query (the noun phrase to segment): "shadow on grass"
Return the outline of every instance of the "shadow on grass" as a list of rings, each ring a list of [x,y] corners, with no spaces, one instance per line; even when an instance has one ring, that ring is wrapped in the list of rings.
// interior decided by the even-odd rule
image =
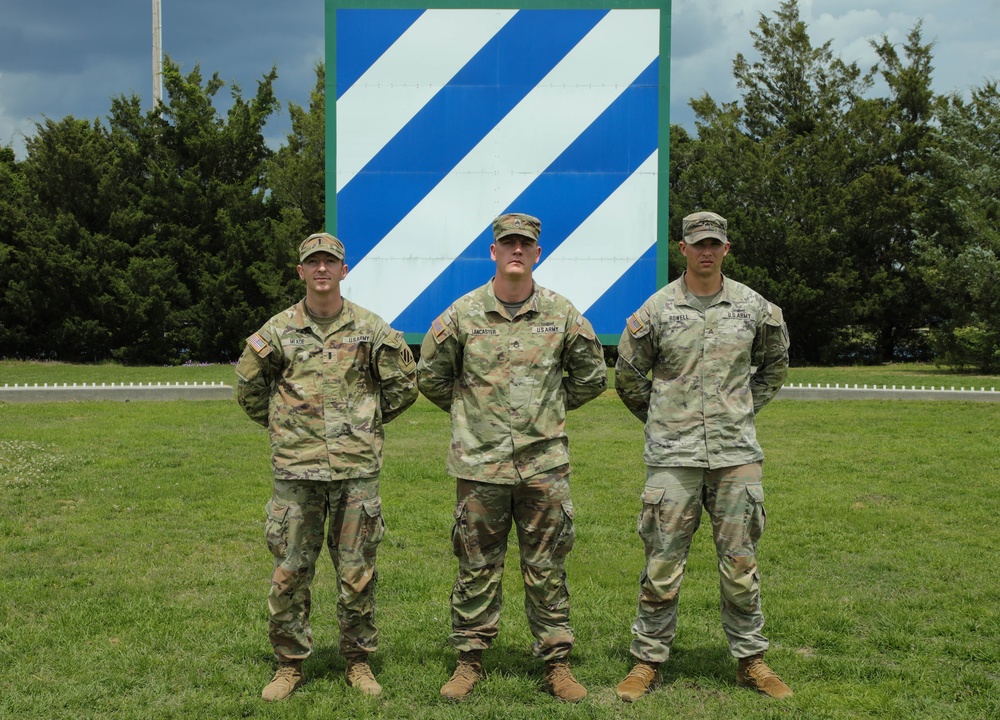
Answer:
[[[680,682],[684,684],[699,684],[699,680],[708,680],[722,684],[735,684],[736,662],[725,646],[700,646],[689,649],[674,649],[668,662],[662,666],[661,672],[664,685]]]

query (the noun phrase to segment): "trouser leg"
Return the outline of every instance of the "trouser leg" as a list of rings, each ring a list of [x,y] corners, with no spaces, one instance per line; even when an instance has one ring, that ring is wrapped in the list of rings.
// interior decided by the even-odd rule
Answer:
[[[269,636],[276,658],[282,662],[307,658],[312,650],[312,636],[309,620],[311,602],[310,585],[315,574],[315,563],[323,544],[324,525],[327,512],[327,500],[325,484],[312,482],[292,482],[275,480],[273,494],[265,509],[266,515],[265,533],[268,547],[275,559],[268,598],[269,620]]]
[[[764,511],[761,463],[717,469],[708,472],[704,502],[712,520],[720,578],[720,601],[722,625],[730,646],[731,653],[738,658],[750,656],[768,650],[768,642],[761,632],[764,622],[760,601],[760,577],[756,556],[757,545],[765,526],[766,516]]]
[[[701,512],[701,494],[704,472],[701,468],[670,468],[648,467],[647,482],[642,495],[642,507],[638,520],[638,533],[643,540],[646,562],[641,574],[637,616],[632,628],[633,638],[630,651],[636,658],[649,662],[662,663],[668,659],[676,631],[679,592],[693,536],[700,524]]]
[[[502,581],[507,540],[511,525],[512,492],[510,487],[459,479],[457,483],[457,494],[452,535],[453,550],[459,562],[457,578],[451,596],[452,631],[449,642],[459,651],[481,650],[488,648],[497,634],[502,602]]]
[[[378,477],[343,480],[337,484],[330,498],[330,525],[327,537],[327,545],[339,579],[337,615],[340,632],[340,652],[347,658],[375,652],[378,645],[378,633],[375,623],[375,590],[377,582],[376,552],[386,530],[382,514]]]
[[[568,656],[575,638],[569,622],[570,598],[564,562],[574,543],[573,507],[570,496],[569,464],[524,479],[516,488],[513,505],[514,519],[519,539],[520,561],[525,591],[525,609],[530,629],[535,639],[532,649],[535,656],[547,661]]]

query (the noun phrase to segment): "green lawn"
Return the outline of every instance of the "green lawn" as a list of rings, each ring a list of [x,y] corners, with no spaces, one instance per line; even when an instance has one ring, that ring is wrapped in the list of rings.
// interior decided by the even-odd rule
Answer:
[[[7,384],[146,382],[221,382],[234,385],[235,377],[232,365],[220,364],[151,367],[147,366],[132,367],[108,363],[85,365],[50,362],[0,360],[0,386]],[[791,367],[788,379],[790,383],[816,383],[911,385],[1000,388],[1000,376],[962,373],[928,364],[913,363],[875,366],[816,367]]]
[[[451,705],[437,696],[455,661],[447,644],[449,595],[456,565],[449,543],[454,484],[443,472],[449,418],[423,399],[388,427],[382,487],[388,532],[379,554],[378,618],[383,640],[373,668],[386,691],[374,700],[345,689],[336,638],[334,572],[324,557],[315,585],[313,612],[316,652],[305,665],[310,682],[285,703],[267,706],[258,698],[273,670],[264,603],[271,563],[263,539],[263,507],[270,494],[267,436],[231,402],[0,404],[0,552],[6,571],[0,589],[0,647],[6,668],[0,679],[0,718],[550,718],[1000,718],[1000,600],[992,551],[999,545],[1000,403],[775,401],[760,416],[769,522],[760,549],[770,662],[797,694],[781,704],[737,688],[718,618],[718,581],[707,523],[696,537],[681,600],[679,631],[662,689],[630,706],[618,702],[613,689],[632,665],[627,651],[642,559],[635,527],[643,478],[641,428],[610,391],[570,418],[578,540],[568,562],[577,644],[572,656],[577,676],[591,691],[584,704],[566,707],[541,692],[541,665],[531,657],[515,550],[510,550],[501,635],[485,661],[490,676],[467,704]],[[72,376],[91,369],[49,365]],[[164,367],[166,374],[205,370]]]
[[[940,368],[930,364],[891,364],[876,366],[808,367],[792,367],[789,372],[788,383],[837,384],[901,385],[921,387],[980,387],[1000,389],[1000,376],[969,373],[958,373],[948,368]]]
[[[222,382],[234,385],[235,376],[232,364],[217,364],[169,366],[123,366],[115,363],[75,364],[41,361],[0,360],[0,386],[19,384],[107,383],[206,382]]]

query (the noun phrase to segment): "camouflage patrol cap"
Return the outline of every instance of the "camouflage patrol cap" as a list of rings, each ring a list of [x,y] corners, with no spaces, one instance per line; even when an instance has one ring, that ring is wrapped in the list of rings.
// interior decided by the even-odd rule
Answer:
[[[711,212],[698,212],[685,216],[682,221],[683,236],[682,241],[689,245],[707,238],[716,238],[724,243],[728,242],[727,231],[727,220],[718,214]]]
[[[328,233],[323,232],[313,234],[306,238],[300,245],[299,252],[300,262],[304,261],[307,257],[317,252],[326,252],[332,255],[337,259],[343,261],[345,257],[345,249],[343,244],[339,239]]]
[[[519,235],[538,242],[541,224],[538,218],[523,213],[507,213],[496,218],[493,223],[494,242],[510,235]]]

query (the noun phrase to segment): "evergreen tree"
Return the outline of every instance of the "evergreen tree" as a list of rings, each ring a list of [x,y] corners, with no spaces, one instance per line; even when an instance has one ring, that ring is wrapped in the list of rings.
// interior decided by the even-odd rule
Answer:
[[[108,220],[114,208],[115,196],[109,173],[111,152],[107,130],[97,121],[78,120],[70,116],[58,122],[47,119],[26,142],[28,157],[20,166],[23,173],[22,218],[12,236],[8,279],[4,288],[5,327],[11,336],[10,352],[22,356],[76,360],[96,360],[108,357],[122,316],[111,291],[115,273],[123,255],[122,245],[107,235]]]
[[[919,24],[909,35],[902,60],[887,38],[873,44],[881,62],[867,72],[832,55],[829,41],[815,48],[794,0],[785,0],[771,18],[762,15],[757,30],[751,33],[759,59],[752,62],[739,53],[733,64],[741,101],[720,104],[707,95],[691,102],[697,116],[698,140],[684,154],[684,164],[673,198],[687,212],[713,209],[730,219],[733,244],[727,274],[750,285],[782,307],[793,338],[792,359],[814,363],[886,361],[922,349],[914,341],[924,317],[923,289],[914,264],[913,216],[922,196],[917,182],[926,162],[933,105],[931,90],[931,46],[923,44]],[[869,98],[878,71],[891,89],[889,99]]]
[[[909,360],[924,356],[928,349],[919,342],[918,329],[924,324],[928,308],[926,291],[914,264],[915,216],[925,201],[920,181],[926,171],[932,139],[931,126],[934,116],[931,55],[932,44],[923,44],[920,22],[910,32],[901,57],[886,36],[871,43],[879,57],[879,70],[889,89],[889,97],[867,100],[853,116],[850,151],[854,160],[847,185],[849,210],[845,217],[844,232],[856,242],[860,289],[857,320],[873,335],[872,360],[884,362],[903,356]]]
[[[968,102],[956,93],[943,100],[938,111],[939,125],[924,184],[926,202],[918,212],[919,239],[916,252],[921,275],[932,292],[930,319],[933,325],[932,334],[939,362],[989,373],[1000,372],[1000,254],[1000,93],[996,80],[972,89]]]
[[[0,347],[6,348],[5,353],[18,354],[23,334],[23,324],[16,311],[17,303],[11,287],[12,282],[19,278],[18,271],[17,240],[26,222],[23,173],[12,148],[0,145]]]
[[[795,1],[783,2],[773,19],[762,16],[757,31],[751,33],[760,59],[752,63],[739,54],[734,62],[734,74],[742,94],[742,103],[718,103],[707,94],[691,103],[697,117],[698,141],[687,155],[673,202],[687,212],[714,210],[730,220],[732,247],[726,274],[750,285],[782,307],[793,338],[792,355],[796,361],[830,362],[842,355],[857,317],[857,269],[853,266],[849,240],[842,233],[845,204],[845,177],[851,162],[846,118],[872,83],[870,74],[864,76],[857,66],[833,57],[828,43],[813,47]]]
[[[316,82],[311,92],[308,110],[294,103],[289,103],[291,129],[286,142],[267,163],[267,183],[274,199],[282,209],[282,223],[288,226],[290,237],[302,237],[325,228],[325,139],[326,126],[325,97],[326,75],[324,62],[318,62],[315,68]]]
[[[116,219],[118,229],[134,249],[117,291],[135,308],[130,318],[130,341],[115,349],[115,357],[125,362],[166,362],[231,360],[238,356],[256,308],[274,306],[276,253],[269,228],[275,212],[264,185],[264,164],[271,154],[263,139],[263,127],[278,106],[273,94],[274,69],[259,82],[256,96],[245,101],[238,86],[230,86],[231,104],[225,118],[220,117],[213,98],[225,85],[216,75],[205,82],[198,67],[185,77],[168,57],[164,64],[164,85],[168,99],[157,111],[142,115],[136,98],[118,98],[113,104],[111,125],[119,160],[116,170],[123,189],[123,204]]]

